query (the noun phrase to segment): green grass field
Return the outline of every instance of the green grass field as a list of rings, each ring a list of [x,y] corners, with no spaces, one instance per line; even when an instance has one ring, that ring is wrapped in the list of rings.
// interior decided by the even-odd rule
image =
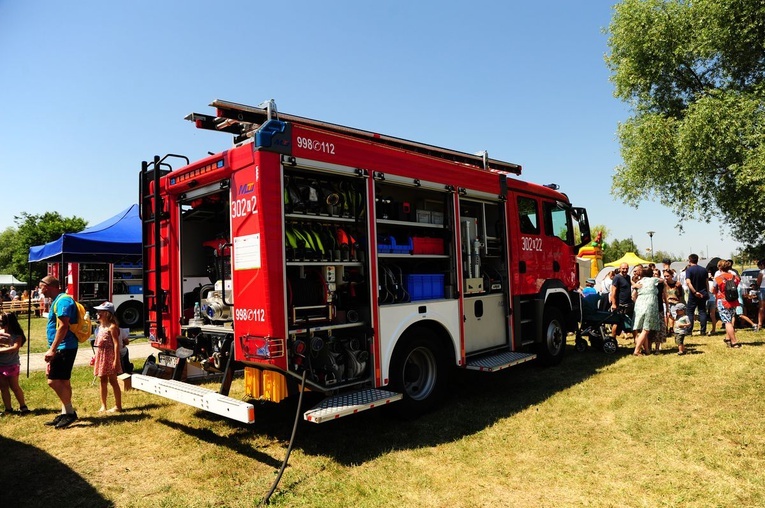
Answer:
[[[677,357],[673,343],[665,353],[636,359],[625,341],[615,356],[592,350],[577,354],[570,335],[566,359],[559,367],[545,369],[529,364],[492,374],[459,371],[453,376],[451,397],[436,411],[413,421],[400,421],[379,409],[319,425],[301,421],[290,463],[270,503],[277,506],[403,507],[564,506],[613,507],[752,507],[765,505],[765,378],[761,372],[765,359],[765,332],[739,332],[743,349],[725,348],[721,336],[691,338],[689,355]],[[75,405],[81,419],[68,429],[58,431],[43,425],[59,411],[57,400],[40,372],[21,380],[34,415],[0,418],[0,444],[4,467],[0,468],[0,506],[250,507],[258,504],[269,490],[286,451],[295,410],[294,399],[278,405],[257,403],[255,425],[238,424],[143,392],[125,393],[123,414],[98,415],[98,391],[89,368],[79,368],[73,379]],[[231,396],[243,397],[242,380],[235,381]]]
[[[19,321],[29,341],[22,347],[21,353],[26,354],[28,349],[30,353],[42,353],[47,351],[48,347],[46,334],[47,318],[37,317],[32,317],[29,321],[26,315],[19,315]],[[80,346],[90,349],[90,345],[86,342]],[[131,330],[131,333],[143,333],[136,330]]]
[[[18,320],[28,340],[27,344],[22,347],[22,353],[26,353],[28,346],[31,353],[38,353],[47,351],[47,339],[46,334],[47,318],[39,317],[32,317],[28,319],[27,315],[19,315]]]

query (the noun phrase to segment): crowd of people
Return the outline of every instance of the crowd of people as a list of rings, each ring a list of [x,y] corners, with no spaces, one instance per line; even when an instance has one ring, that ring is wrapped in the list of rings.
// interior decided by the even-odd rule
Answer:
[[[29,298],[29,293],[27,289],[19,293],[16,289],[15,286],[11,285],[10,288],[4,287],[0,287],[0,301],[6,302],[11,301],[16,301],[20,300],[25,301]]]
[[[641,356],[659,353],[666,342],[668,336],[673,335],[678,348],[678,355],[687,354],[685,339],[693,333],[695,323],[698,319],[700,334],[710,336],[717,333],[718,323],[727,347],[738,348],[742,346],[736,337],[736,327],[747,326],[756,331],[762,329],[765,313],[765,259],[758,261],[759,273],[755,281],[743,280],[733,268],[732,260],[720,260],[715,267],[706,268],[699,265],[699,256],[691,253],[686,267],[678,273],[670,267],[670,260],[664,259],[661,268],[651,263],[646,266],[636,265],[630,274],[630,266],[625,262],[606,276],[601,285],[601,294],[608,299],[611,311],[621,315],[622,319],[612,326],[611,334],[614,339],[622,332],[631,332],[635,343],[634,356]],[[747,309],[755,309],[756,322],[748,315]]]
[[[758,261],[759,273],[756,280],[744,282],[732,267],[732,260],[719,260],[715,271],[698,265],[698,255],[690,254],[686,267],[678,273],[670,267],[670,260],[663,260],[663,267],[636,265],[631,272],[628,263],[623,263],[601,282],[601,295],[610,305],[610,310],[624,317],[611,328],[611,336],[615,341],[619,333],[631,331],[635,344],[633,355],[638,356],[660,353],[671,332],[681,356],[687,353],[685,339],[692,334],[698,313],[700,335],[715,335],[719,322],[726,346],[733,348],[742,347],[735,334],[736,325],[746,323],[754,330],[761,330],[765,319],[765,259]],[[73,299],[61,291],[60,282],[54,277],[46,275],[35,289],[32,297],[50,302],[46,332],[49,348],[45,354],[47,383],[61,401],[61,413],[46,424],[64,429],[79,418],[72,405],[71,373],[80,343],[68,326],[77,316],[77,309]],[[101,411],[122,412],[121,391],[117,376],[122,373],[126,340],[121,334],[112,303],[105,302],[94,308],[98,315],[98,326],[93,344],[96,352],[93,363],[94,373],[100,380]],[[13,413],[11,391],[17,399],[20,414],[30,413],[19,383],[20,361],[19,350],[27,339],[15,315],[9,312],[0,313],[0,392],[5,409],[0,415]],[[582,292],[585,296],[599,293],[594,279],[588,279]],[[12,289],[2,291],[2,298],[25,298]],[[756,324],[747,314],[745,307],[757,305]],[[113,389],[115,405],[107,410],[108,386]]]
[[[61,413],[45,424],[59,429],[67,427],[79,419],[72,403],[71,375],[80,343],[70,328],[70,323],[75,323],[78,318],[78,312],[74,300],[61,290],[59,280],[50,275],[42,278],[39,287],[40,294],[51,302],[46,330],[48,349],[43,356],[47,364],[46,373],[48,386],[55,392],[61,403]],[[93,308],[97,312],[98,322],[93,343],[95,354],[93,361],[94,375],[99,377],[101,406],[99,412],[122,412],[121,391],[117,376],[123,372],[124,351],[128,340],[122,334],[111,302],[105,302]],[[0,313],[0,390],[4,407],[3,415],[15,413],[12,402],[11,391],[15,396],[19,405],[19,414],[26,414],[30,412],[26,404],[23,391],[19,385],[20,360],[19,349],[27,339],[13,312]],[[116,404],[111,409],[107,409],[108,388],[111,384]]]
[[[31,299],[33,304],[35,316],[39,316],[46,311],[50,301],[46,299],[40,290],[40,286],[35,286],[31,292],[26,289],[22,291],[18,291],[15,286],[11,285],[10,287],[0,287],[0,306],[6,302],[27,302]]]

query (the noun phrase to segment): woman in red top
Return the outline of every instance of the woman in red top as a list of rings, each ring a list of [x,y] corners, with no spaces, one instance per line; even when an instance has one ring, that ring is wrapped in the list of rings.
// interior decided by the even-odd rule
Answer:
[[[716,295],[716,304],[718,312],[718,316],[724,325],[726,333],[726,337],[724,341],[728,347],[738,348],[742,345],[736,340],[734,324],[735,314],[735,309],[739,305],[737,293],[735,301],[731,301],[726,298],[725,289],[726,281],[733,280],[736,289],[740,281],[739,277],[730,271],[732,265],[731,261],[721,259],[718,263],[718,269],[722,272],[714,280],[717,288]]]

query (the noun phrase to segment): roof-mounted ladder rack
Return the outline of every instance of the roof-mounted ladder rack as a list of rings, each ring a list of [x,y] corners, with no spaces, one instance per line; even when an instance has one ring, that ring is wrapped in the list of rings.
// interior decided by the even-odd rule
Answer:
[[[222,100],[215,100],[209,105],[216,108],[216,116],[193,113],[187,115],[184,119],[194,122],[198,128],[225,132],[235,135],[234,143],[239,144],[251,138],[260,126],[273,117],[277,117],[279,120],[303,125],[406,150],[430,156],[465,164],[498,173],[520,175],[522,169],[520,165],[488,158],[486,151],[474,154],[452,150],[358,129],[282,113],[276,113],[276,106],[273,100],[267,101],[258,106],[250,106]]]

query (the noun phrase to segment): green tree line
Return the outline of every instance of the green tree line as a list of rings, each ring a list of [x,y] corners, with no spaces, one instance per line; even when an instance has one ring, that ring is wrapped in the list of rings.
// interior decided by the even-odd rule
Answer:
[[[79,232],[87,226],[87,221],[76,216],[70,217],[63,217],[57,212],[48,212],[38,215],[23,212],[18,216],[13,217],[17,227],[9,227],[0,234],[0,273],[11,274],[20,280],[27,281],[32,288],[36,282],[47,273],[47,265],[43,263],[28,263],[30,247],[44,244],[57,239],[63,234]]]

